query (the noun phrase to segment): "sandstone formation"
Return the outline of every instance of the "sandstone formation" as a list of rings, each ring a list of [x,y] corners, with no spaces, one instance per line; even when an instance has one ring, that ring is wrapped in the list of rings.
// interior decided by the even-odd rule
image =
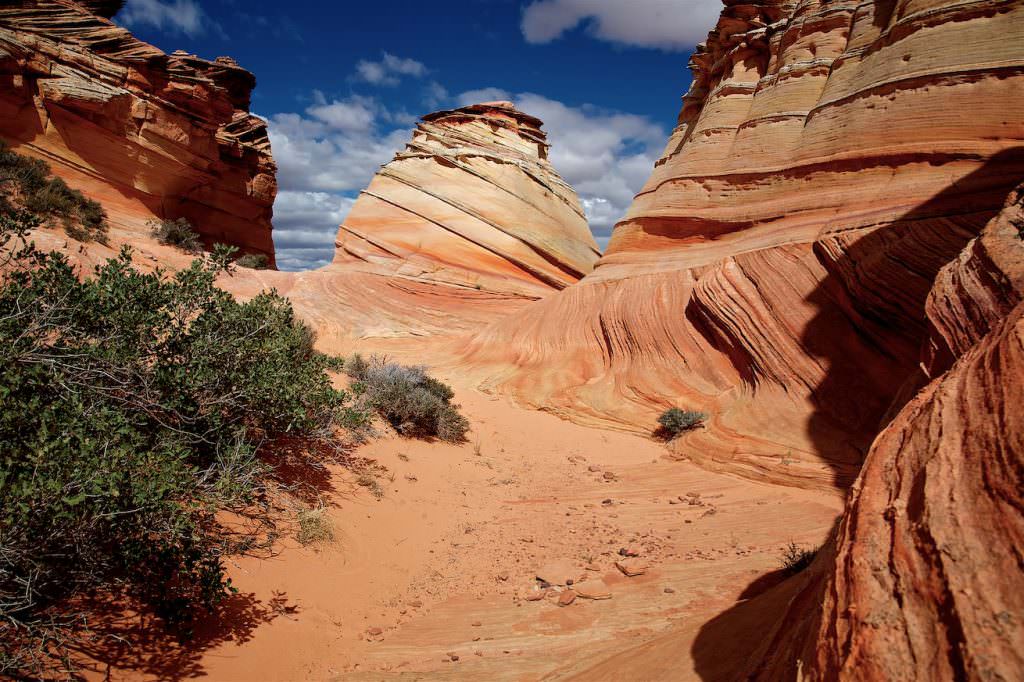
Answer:
[[[799,670],[806,679],[1017,679],[1024,668],[1024,594],[1021,590],[1021,550],[1024,545],[1024,390],[1024,185],[1014,193],[1005,211],[944,270],[929,297],[928,313],[933,329],[931,374],[949,368],[909,402],[873,444],[834,539],[824,551],[763,650],[763,659],[750,671],[763,679],[793,679]]]
[[[565,183],[547,160],[549,146],[539,120],[515,109],[510,102],[489,102],[426,115],[418,125],[409,144],[378,172],[367,189],[362,192],[338,232],[334,269],[361,270],[416,281],[538,298],[573,283],[590,271],[599,254],[574,189]]]
[[[680,440],[680,452],[711,468],[807,487],[851,483],[876,432],[928,379],[918,364],[942,366],[965,332],[940,316],[927,323],[928,292],[939,273],[1000,209],[1006,195],[1024,174],[1024,131],[1019,112],[1024,83],[1024,42],[1007,39],[1024,27],[1024,3],[1017,1],[776,2],[727,4],[717,25],[690,61],[695,76],[671,140],[593,272],[574,286],[480,332],[467,350],[466,367],[487,367],[485,385],[581,422],[650,432],[660,411],[674,404],[711,413],[709,426]]]
[[[211,62],[178,51],[169,56],[107,20],[120,8],[121,2],[75,2],[71,0],[30,0],[0,5],[0,136],[19,152],[47,160],[55,173],[103,204],[115,230],[133,242],[147,239],[146,221],[155,218],[187,218],[209,243],[222,242],[237,245],[242,252],[266,254],[273,261],[271,230],[272,205],[276,194],[275,168],[264,121],[249,113],[249,98],[256,79],[226,56]]]

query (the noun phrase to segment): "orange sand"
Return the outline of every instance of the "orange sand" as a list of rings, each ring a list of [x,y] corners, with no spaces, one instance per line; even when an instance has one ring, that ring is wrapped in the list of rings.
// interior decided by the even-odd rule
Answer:
[[[789,542],[820,544],[841,508],[841,499],[823,493],[766,485],[703,470],[689,463],[669,460],[662,444],[630,435],[586,428],[458,386],[464,410],[474,426],[469,443],[459,446],[385,436],[360,448],[359,455],[377,460],[395,475],[380,480],[386,494],[379,501],[340,467],[325,485],[336,540],[318,548],[303,547],[288,537],[272,559],[242,558],[228,562],[240,606],[231,633],[212,637],[222,643],[182,657],[189,665],[114,672],[115,680],[205,676],[213,680],[371,680],[391,678],[525,680],[548,679],[691,679],[729,676],[721,654],[736,645],[734,627],[719,645],[702,641],[698,660],[690,651],[704,624],[733,607],[742,593],[756,593],[775,583],[782,546]],[[577,600],[565,608],[552,600],[526,601],[538,567],[565,559],[593,580],[603,578],[613,595],[608,600]],[[620,547],[635,546],[651,567],[645,575],[628,579],[614,567]],[[701,494],[702,506],[669,501],[692,492]]]

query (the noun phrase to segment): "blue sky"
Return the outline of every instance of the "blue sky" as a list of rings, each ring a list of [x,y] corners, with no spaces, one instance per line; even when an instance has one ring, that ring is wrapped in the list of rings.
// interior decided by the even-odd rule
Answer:
[[[544,120],[552,145],[551,162],[579,193],[601,246],[649,173],[673,125],[691,77],[686,66],[692,46],[704,39],[721,9],[719,0],[499,0],[338,2],[234,0],[129,0],[114,20],[166,51],[182,49],[206,58],[229,54],[258,77],[251,110],[268,119],[281,192],[275,205],[274,235],[280,269],[309,269],[330,261],[336,227],[378,167],[404,146],[418,117],[431,111],[489,99],[512,99],[521,109]]]

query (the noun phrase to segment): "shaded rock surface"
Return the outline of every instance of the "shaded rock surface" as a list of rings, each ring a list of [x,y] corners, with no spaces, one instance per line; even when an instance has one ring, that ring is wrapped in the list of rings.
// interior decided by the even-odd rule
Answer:
[[[413,280],[537,298],[563,288],[590,272],[599,254],[575,191],[565,183],[547,160],[548,145],[541,121],[520,111],[507,102],[490,102],[424,115],[407,147],[379,171],[367,188],[360,195],[338,232],[334,265],[363,266],[370,272],[390,274]]]
[[[136,243],[149,238],[146,222],[154,218],[187,218],[208,244],[219,242],[237,245],[243,253],[265,253],[272,263],[271,215],[277,186],[265,121],[249,113],[249,100],[256,78],[225,56],[210,62],[179,51],[168,55],[107,20],[121,7],[119,2],[74,2],[70,0],[36,0],[0,5],[0,136],[19,152],[47,160],[55,173],[103,204],[115,230]]]
[[[803,588],[794,596],[754,672],[763,679],[792,679],[800,669],[806,679],[1017,679],[1024,670],[1024,593],[1021,589],[1021,551],[1024,544],[1024,392],[1024,246],[1017,229],[1024,219],[1020,188],[1013,193],[1005,211],[944,270],[929,297],[929,317],[938,338],[931,345],[949,351],[949,366],[905,406],[873,443],[834,538],[821,554]]]
[[[708,428],[694,431],[677,443],[680,453],[709,468],[806,487],[850,485],[876,432],[922,384],[922,346],[933,335],[925,316],[928,294],[940,272],[1000,209],[1007,194],[1024,174],[1024,127],[1017,112],[1024,81],[1024,43],[1007,39],[1024,21],[1022,2],[878,1],[861,3],[785,2],[728,3],[717,25],[690,61],[695,78],[664,154],[614,234],[605,256],[581,283],[482,330],[466,348],[466,367],[482,368],[483,386],[583,423],[650,432],[660,412],[673,404],[710,413]],[[927,356],[944,354],[939,338]]]

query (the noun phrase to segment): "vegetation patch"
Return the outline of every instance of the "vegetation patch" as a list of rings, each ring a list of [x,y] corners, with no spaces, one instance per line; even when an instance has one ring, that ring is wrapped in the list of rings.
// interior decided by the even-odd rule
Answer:
[[[198,253],[202,251],[202,241],[200,236],[193,228],[191,224],[187,219],[182,217],[175,219],[154,220],[148,223],[152,234],[161,244],[173,246],[189,253]]]
[[[301,510],[296,514],[299,528],[296,536],[299,542],[304,545],[317,544],[329,542],[334,539],[334,531],[332,522],[323,504],[312,508]]]
[[[404,366],[376,356],[366,359],[357,353],[345,361],[344,369],[354,380],[353,390],[365,396],[368,404],[403,435],[419,437],[435,437],[448,442],[463,443],[470,424],[459,411],[459,406],[452,403],[454,392],[451,387],[428,375],[423,366]]]
[[[806,549],[799,547],[796,543],[790,542],[784,551],[782,557],[782,571],[789,576],[795,575],[801,572],[810,566],[817,554],[818,548]]]
[[[0,139],[0,213],[9,214],[19,208],[27,210],[42,218],[44,223],[54,219],[60,222],[69,236],[83,242],[94,241],[107,244],[107,216],[99,203],[87,198],[79,191],[71,188],[60,178],[52,176],[49,165],[44,161],[24,156],[11,150],[5,142]]]
[[[657,434],[666,439],[673,439],[688,431],[695,429],[702,425],[708,417],[706,413],[673,407],[662,413],[658,419],[659,427]]]
[[[136,271],[127,248],[83,278],[61,253],[40,253],[26,239],[42,219],[23,211],[0,216],[0,677],[41,678],[67,674],[67,652],[77,650],[88,633],[89,613],[69,617],[66,606],[93,594],[122,595],[162,616],[166,623],[186,634],[196,613],[213,610],[232,590],[221,557],[255,545],[254,531],[223,528],[216,519],[223,509],[246,515],[268,508],[267,495],[282,469],[274,443],[300,440],[321,457],[342,447],[343,435],[365,429],[370,418],[350,392],[334,388],[329,372],[342,362],[315,351],[313,331],[296,317],[289,301],[270,291],[242,303],[214,285],[225,259],[197,260],[179,273]]]
[[[269,268],[269,258],[264,254],[246,254],[234,260],[234,264],[240,267],[259,270],[263,270]]]

